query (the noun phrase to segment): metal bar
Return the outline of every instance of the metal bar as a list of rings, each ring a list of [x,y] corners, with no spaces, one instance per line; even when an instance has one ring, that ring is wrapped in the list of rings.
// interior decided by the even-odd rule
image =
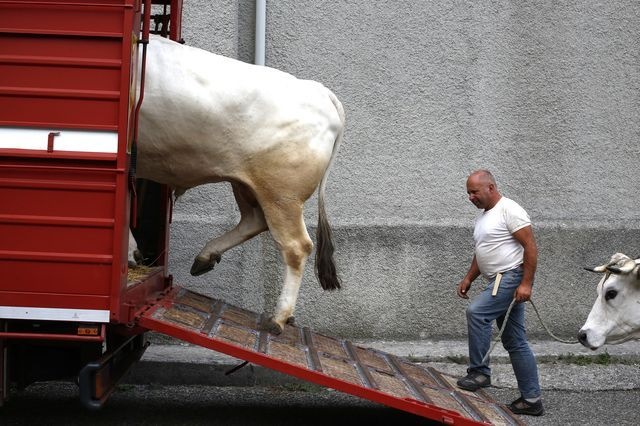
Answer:
[[[139,129],[139,114],[145,94],[146,65],[147,53],[147,47],[149,43],[150,20],[151,8],[151,0],[144,0],[144,10],[143,23],[142,36],[139,42],[142,46],[142,51],[140,69],[140,83],[138,101],[135,108],[132,126],[133,126],[133,137],[132,144],[137,146]]]
[[[267,352],[269,340],[269,333],[264,331],[265,330],[258,329],[258,346],[257,351],[261,353],[266,354]]]
[[[100,409],[115,389],[118,383],[134,363],[138,361],[142,356],[149,344],[141,335],[136,335],[128,339],[114,351],[109,352],[100,359],[94,362],[87,364],[80,372],[79,377],[80,399],[84,406],[90,409]],[[97,377],[106,369],[107,373],[101,376],[106,380],[98,380]]]
[[[170,31],[169,35],[170,39],[178,42],[185,43],[181,39],[182,17],[182,0],[171,0],[170,21]]]
[[[224,303],[219,300],[217,300],[212,309],[206,322],[201,329],[200,333],[205,335],[209,335],[214,326],[219,319],[223,309]]]
[[[50,153],[53,152],[54,148],[54,140],[55,136],[59,136],[60,134],[60,132],[49,132],[48,136],[47,151],[48,152]]]
[[[122,67],[122,60],[114,59],[92,59],[70,58],[64,58],[44,56],[33,56],[11,55],[0,55],[0,63],[5,64],[28,65],[54,65],[79,66],[89,68],[112,68],[116,69]]]
[[[120,91],[94,90],[59,89],[35,88],[23,88],[2,86],[0,89],[0,95],[18,96],[25,97],[40,97],[63,98],[91,99],[104,100],[118,100],[120,96]]]
[[[92,167],[86,167],[52,166],[23,165],[22,165],[0,164],[0,169],[15,169],[44,171],[47,172],[51,170],[58,171],[62,171],[77,172],[81,173],[86,172],[98,172],[111,174],[115,172],[119,173],[123,173],[124,169],[117,168],[119,169]],[[115,187],[115,184],[109,182],[110,187]]]
[[[308,359],[311,369],[316,370],[314,371],[322,372],[322,366],[316,349],[313,340],[312,333],[308,327],[303,327],[303,333],[304,343],[308,349]]]
[[[35,339],[40,340],[67,341],[86,341],[101,342],[105,340],[106,328],[104,324],[102,324],[100,336],[90,336],[66,334],[29,333],[19,332],[21,333],[0,331],[0,339],[15,340]]]
[[[456,391],[457,389],[452,387],[446,380],[441,377],[440,373],[431,367],[426,367],[424,370],[430,374],[430,375],[434,380],[434,381],[444,388],[448,389],[452,391]]]
[[[94,3],[81,3],[59,2],[34,1],[12,0],[0,0],[0,5],[6,4],[9,5],[18,5],[27,7],[34,6],[67,6],[74,7],[78,6],[85,7],[97,7],[104,8],[102,7],[117,8],[132,8],[134,5],[124,3],[120,4]]]
[[[263,329],[262,324],[262,316],[256,316],[256,321],[254,327],[258,332],[257,347],[257,351],[261,353],[266,354],[268,349],[269,337],[269,333]]]
[[[152,8],[151,4],[151,0],[143,0],[144,4],[144,12],[142,30],[142,42],[148,43],[149,39],[150,23],[151,10]]]
[[[453,392],[452,395],[465,409],[469,413],[477,420],[482,421],[487,423],[491,423],[491,421],[481,413],[475,409],[473,407],[466,396],[458,392]]]
[[[116,185],[111,183],[86,183],[78,181],[66,181],[62,180],[58,181],[31,179],[13,179],[5,178],[0,180],[0,187],[11,188],[47,189],[60,189],[69,190],[111,192],[115,190]]]
[[[88,227],[97,228],[112,228],[114,225],[114,219],[104,219],[77,217],[38,216],[22,215],[6,215],[0,214],[0,223],[9,224],[43,225],[62,226]]]
[[[113,260],[113,255],[84,254],[78,253],[62,253],[42,252],[28,251],[6,250],[0,250],[0,259],[7,260],[25,260],[32,261],[55,262],[81,263],[100,264],[111,264]]]
[[[0,33],[5,34],[18,34],[37,35],[68,36],[72,36],[92,38],[111,38],[120,39],[123,37],[123,33],[113,32],[101,32],[79,31],[46,30],[26,29],[0,28]]]
[[[118,131],[118,125],[104,124],[82,124],[64,123],[50,122],[18,121],[0,120],[0,124],[10,127],[19,127],[42,128],[64,128],[69,129],[90,130],[113,131]],[[2,149],[0,152],[9,151],[8,149]],[[60,158],[65,158],[59,152]],[[26,154],[22,156],[28,156],[34,154]],[[114,154],[109,154],[110,158]],[[97,155],[101,153],[93,153]],[[47,158],[51,158],[49,155]]]
[[[344,341],[343,343],[346,351],[349,355],[355,362],[357,371],[360,373],[361,378],[363,382],[367,387],[379,390],[380,388],[370,373],[368,368],[366,365],[362,365],[361,361],[351,341]]]
[[[409,375],[405,374],[396,356],[391,355],[386,357],[388,361],[389,365],[391,365],[395,372],[401,376],[406,382],[415,395],[419,396],[424,402],[429,403],[434,403],[426,394],[423,390],[421,386],[411,377]]]

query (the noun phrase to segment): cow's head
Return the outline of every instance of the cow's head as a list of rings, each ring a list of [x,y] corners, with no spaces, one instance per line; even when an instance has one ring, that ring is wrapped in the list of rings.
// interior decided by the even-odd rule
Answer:
[[[640,259],[634,260],[623,254],[615,253],[609,262],[595,268],[584,268],[591,271],[604,274],[597,287],[598,296],[586,321],[578,335],[579,341],[585,346],[594,350],[606,343],[611,344],[617,344],[633,338],[640,338]]]

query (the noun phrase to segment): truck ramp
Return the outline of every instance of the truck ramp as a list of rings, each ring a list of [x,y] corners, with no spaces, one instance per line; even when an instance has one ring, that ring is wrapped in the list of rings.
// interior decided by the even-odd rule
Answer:
[[[500,425],[523,425],[522,421],[484,391],[470,392],[458,389],[455,384],[455,378],[427,366],[420,365],[391,354],[355,345],[351,342],[316,333],[305,327],[288,324],[279,336],[260,329],[261,315],[173,285],[157,302],[140,313],[137,321],[140,326],[268,368],[308,381],[446,424],[465,425],[489,424]]]

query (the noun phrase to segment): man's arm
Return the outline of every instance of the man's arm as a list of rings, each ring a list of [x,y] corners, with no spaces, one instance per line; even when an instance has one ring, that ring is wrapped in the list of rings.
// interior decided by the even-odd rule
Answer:
[[[458,296],[467,299],[469,298],[467,294],[472,282],[480,275],[480,271],[478,267],[475,255],[474,254],[471,265],[466,275],[463,279],[459,284],[457,290]]]
[[[530,300],[535,272],[537,267],[537,262],[538,252],[532,228],[531,226],[527,226],[512,234],[515,239],[524,247],[523,264],[523,277],[521,282],[515,293],[515,298],[517,302],[524,302]]]

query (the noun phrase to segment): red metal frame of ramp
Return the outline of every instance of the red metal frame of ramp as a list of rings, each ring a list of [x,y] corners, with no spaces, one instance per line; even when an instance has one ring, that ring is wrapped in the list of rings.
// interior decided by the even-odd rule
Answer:
[[[274,335],[260,329],[261,318],[259,314],[236,307],[215,299],[174,286],[155,304],[140,314],[138,322],[140,326],[201,346],[312,382],[446,424],[467,425],[487,424],[506,425],[523,425],[521,421],[502,405],[497,403],[484,391],[468,392],[455,387],[455,378],[388,353],[357,346],[350,342],[315,333],[305,327],[287,325],[281,335]]]

